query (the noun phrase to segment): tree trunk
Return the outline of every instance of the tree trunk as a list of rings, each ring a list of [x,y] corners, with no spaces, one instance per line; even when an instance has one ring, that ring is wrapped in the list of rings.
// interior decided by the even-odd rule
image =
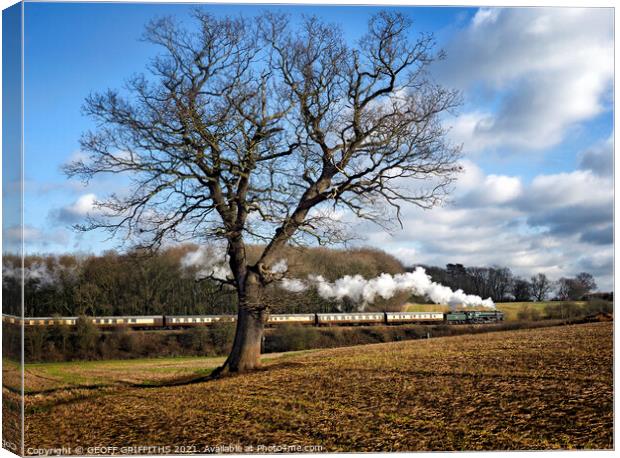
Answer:
[[[258,368],[260,364],[261,345],[264,327],[263,316],[264,312],[249,311],[241,306],[238,313],[237,327],[233,346],[231,352],[223,368],[229,372],[246,372]]]
[[[216,370],[212,376],[218,376],[227,373],[238,373],[250,371],[260,367],[260,359],[262,339],[263,338],[265,309],[259,305],[260,299],[260,287],[255,283],[255,278],[249,280],[249,285],[238,293],[239,303],[236,331],[232,349],[224,365]]]

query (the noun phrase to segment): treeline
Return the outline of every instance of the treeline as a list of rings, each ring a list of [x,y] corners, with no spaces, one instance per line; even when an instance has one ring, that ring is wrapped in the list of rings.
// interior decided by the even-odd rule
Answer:
[[[197,280],[201,265],[188,265],[182,262],[188,254],[196,251],[197,245],[188,244],[153,253],[134,251],[126,253],[106,252],[101,255],[32,255],[24,258],[24,312],[26,316],[62,316],[169,315],[233,314],[236,310],[236,295],[231,288],[210,280]],[[508,267],[466,267],[460,264],[449,264],[445,267],[423,266],[435,282],[498,302],[508,301],[579,300],[591,297],[596,286],[592,275],[584,272],[573,278],[562,278],[554,283],[543,272],[528,279],[515,276]],[[382,251],[368,248],[341,250],[322,248],[291,248],[285,252],[290,277],[305,278],[310,274],[321,275],[331,282],[346,275],[360,274],[367,279],[385,272],[393,274],[404,272],[405,268],[398,260]],[[270,286],[262,299],[274,313],[312,313],[356,310],[360,304],[322,299],[312,287],[300,294]],[[15,256],[3,256],[3,312],[17,315],[21,314],[20,258]],[[410,300],[426,302],[426,298],[412,298],[404,292],[386,300],[381,299],[367,307],[371,310],[399,310],[402,304]],[[249,246],[247,254],[250,262],[259,257],[262,246]],[[613,300],[612,293],[598,294],[601,299]]]
[[[609,315],[613,314],[613,302],[609,300],[599,297],[591,297],[586,301],[577,303],[560,301],[549,302],[544,305],[544,308],[536,307],[527,304],[517,312],[517,320],[526,321],[553,320],[553,319],[572,320],[581,318],[594,317],[601,315]]]
[[[598,287],[591,273],[583,272],[572,278],[561,277],[558,281],[552,281],[543,273],[539,273],[527,279],[514,275],[509,268],[496,266],[490,267],[466,267],[461,264],[448,264],[445,268],[430,266],[423,266],[434,281],[455,289],[461,289],[468,294],[474,294],[484,298],[490,297],[496,302],[504,302],[515,301],[519,302],[552,300],[567,301],[584,300],[596,296],[605,300],[613,300],[613,293],[591,293]],[[407,269],[412,271],[415,267]]]
[[[160,315],[229,314],[236,312],[236,297],[233,289],[210,280],[196,280],[200,265],[184,267],[181,261],[187,254],[196,250],[197,246],[188,244],[149,254],[137,251],[122,254],[112,251],[99,255],[26,256],[24,262],[24,316],[73,316]],[[382,251],[374,249],[337,250],[322,248],[289,248],[284,256],[288,263],[290,276],[304,279],[309,274],[319,274],[332,281],[345,275],[359,274],[370,279],[383,272],[394,273],[404,272],[404,268],[398,260]],[[270,305],[274,313],[309,313],[355,310],[356,304],[325,300],[311,289],[300,295],[271,286],[262,300]],[[3,256],[3,312],[17,315],[21,314],[20,258],[15,256]],[[378,310],[395,310],[409,298],[406,293],[387,300],[382,300],[372,305]],[[250,246],[247,251],[250,261],[259,257],[261,246]]]

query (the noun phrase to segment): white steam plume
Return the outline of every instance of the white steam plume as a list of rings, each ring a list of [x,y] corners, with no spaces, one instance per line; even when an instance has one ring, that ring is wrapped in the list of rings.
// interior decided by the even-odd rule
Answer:
[[[389,298],[400,292],[407,291],[413,294],[426,296],[436,304],[447,304],[453,308],[457,306],[467,307],[480,306],[491,308],[496,308],[491,298],[483,299],[480,296],[465,294],[461,289],[454,291],[449,287],[433,282],[422,267],[418,267],[412,272],[392,275],[385,273],[371,279],[364,279],[361,275],[345,276],[331,283],[320,276],[310,275],[307,280],[291,279],[284,279],[279,282],[280,287],[292,292],[301,292],[311,287],[316,288],[319,295],[325,299],[331,299],[342,300],[346,298],[358,303],[366,304],[371,303],[379,297],[385,299]]]
[[[374,302],[377,298],[389,299],[398,293],[406,291],[418,295],[427,297],[433,302],[439,304],[447,304],[453,308],[457,306],[467,307],[480,306],[494,309],[495,305],[491,298],[483,299],[479,296],[466,294],[460,289],[454,291],[448,287],[432,281],[430,276],[426,274],[425,269],[419,266],[412,272],[392,275],[384,272],[376,278],[366,279],[359,275],[352,276],[348,275],[331,282],[319,275],[310,275],[305,280],[285,277],[276,282],[277,286],[285,290],[296,293],[302,292],[310,288],[315,288],[320,296],[325,299],[343,301],[345,298],[363,305]],[[195,251],[187,253],[180,262],[184,268],[197,268],[196,277],[200,278],[211,277],[223,280],[230,279],[232,275],[228,265],[227,256],[223,250],[211,247],[200,247]],[[273,274],[284,275],[288,270],[286,259],[280,259],[270,267],[269,271]]]
[[[44,262],[36,261],[27,266],[23,270],[23,279],[25,284],[30,288],[37,290],[56,287],[62,287],[63,283],[67,281],[75,281],[77,273],[77,265],[66,266],[60,263],[56,257],[51,262],[51,266]],[[22,274],[22,267],[14,264],[10,261],[4,260],[2,268],[3,285],[7,286],[9,279],[21,282]],[[65,280],[61,282],[61,275]]]
[[[181,266],[185,269],[197,269],[195,273],[196,280],[209,277],[223,281],[232,279],[232,273],[229,266],[228,256],[221,247],[215,247],[201,246],[196,250],[188,253],[180,260]],[[273,274],[283,275],[288,269],[288,265],[286,259],[280,259],[268,270]]]
[[[181,260],[181,266],[186,269],[192,268],[197,269],[195,273],[196,278],[200,279],[209,277],[224,281],[233,277],[228,264],[228,257],[224,250],[211,248],[211,247],[202,246],[192,252],[188,252]]]
[[[279,286],[284,289],[291,292],[295,292],[295,293],[304,291],[308,288],[307,284],[302,281],[298,279],[293,279],[285,278],[280,281]]]
[[[286,273],[288,270],[288,265],[286,260],[285,259],[281,259],[275,263],[270,269],[270,273],[281,274]]]

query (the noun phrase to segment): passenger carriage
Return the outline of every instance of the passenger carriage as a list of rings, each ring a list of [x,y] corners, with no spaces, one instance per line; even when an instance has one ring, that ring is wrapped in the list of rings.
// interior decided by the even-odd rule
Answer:
[[[161,327],[163,324],[163,316],[110,316],[108,317],[92,317],[91,319],[94,324],[104,329],[109,328],[127,327],[132,328],[150,328]]]
[[[166,327],[185,327],[206,326],[221,322],[236,322],[236,317],[232,315],[211,315],[189,316],[170,316],[166,315],[164,318]]]
[[[315,325],[316,319],[315,314],[270,314],[265,324],[274,326],[290,324],[303,325]]]
[[[412,323],[442,322],[444,319],[444,314],[441,312],[386,312],[386,322],[389,324]]]
[[[369,312],[365,313],[361,312],[362,313],[321,313],[317,314],[317,325],[345,325],[368,324],[385,324],[385,314],[381,312]]]

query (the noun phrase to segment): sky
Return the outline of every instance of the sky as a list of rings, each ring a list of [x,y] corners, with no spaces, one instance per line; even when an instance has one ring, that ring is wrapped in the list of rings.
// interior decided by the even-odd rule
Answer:
[[[404,207],[402,228],[388,233],[379,227],[361,221],[355,229],[364,239],[356,243],[382,248],[408,264],[486,266],[496,265],[509,266],[515,274],[528,277],[541,271],[554,279],[587,271],[594,275],[601,291],[613,289],[613,10],[609,8],[464,8],[403,7],[398,10],[411,17],[416,31],[432,32],[448,57],[431,68],[433,77],[444,86],[460,90],[464,101],[458,112],[445,119],[451,141],[463,145],[463,170],[446,205],[429,210]],[[102,233],[77,234],[70,228],[92,211],[92,203],[124,185],[118,178],[98,178],[87,186],[63,176],[61,166],[80,155],[79,136],[94,125],[80,110],[84,100],[90,93],[123,86],[128,77],[141,72],[158,51],[140,38],[145,24],[154,17],[170,14],[188,22],[191,5],[131,4],[52,4],[25,3],[24,36],[24,221],[25,249],[27,253],[98,252],[118,245]],[[342,26],[346,39],[352,42],[362,35],[369,17],[381,7],[273,6],[294,15],[313,14]],[[256,14],[266,6],[204,5],[213,14]]]

